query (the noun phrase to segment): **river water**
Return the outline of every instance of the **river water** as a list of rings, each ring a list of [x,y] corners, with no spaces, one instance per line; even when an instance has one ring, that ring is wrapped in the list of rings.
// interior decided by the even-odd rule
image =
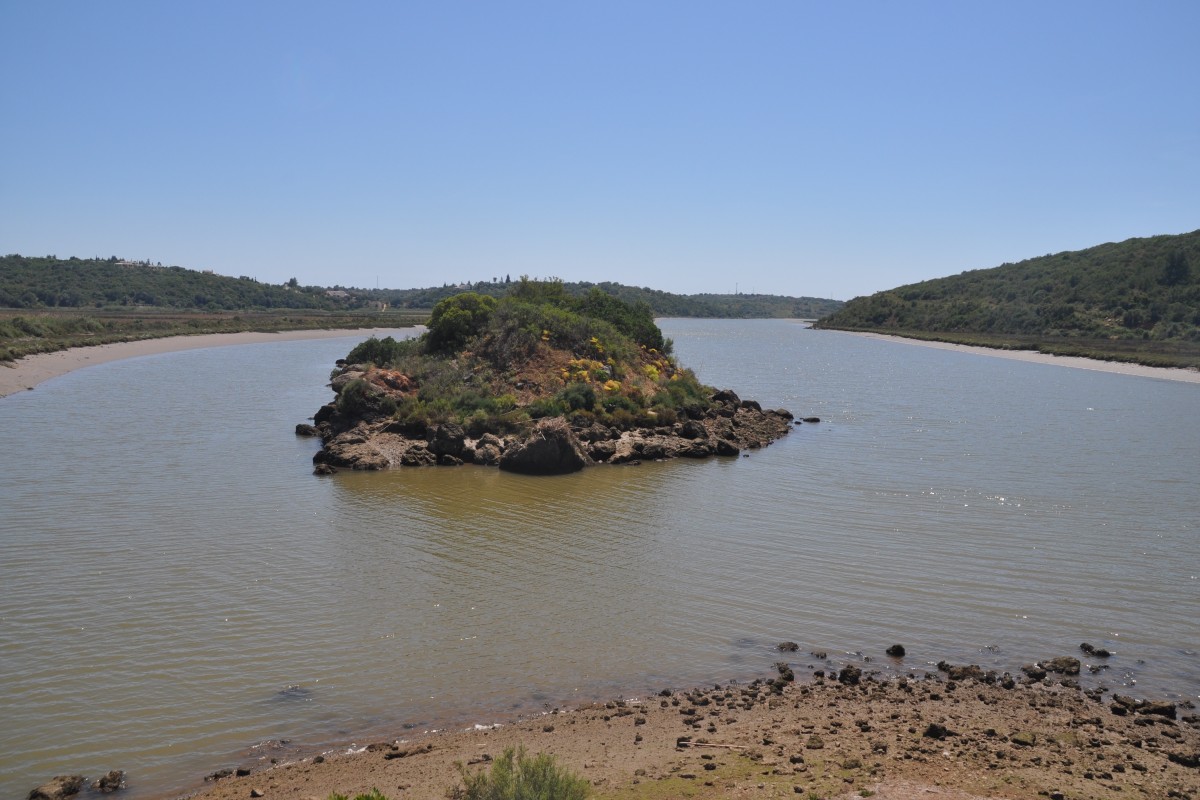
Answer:
[[[17,797],[55,774],[128,770],[131,799],[183,792],[220,767],[440,727],[485,723],[574,702],[767,675],[781,640],[798,641],[797,672],[852,662],[883,671],[922,670],[942,659],[1012,670],[1032,660],[1077,652],[1083,640],[1115,651],[1105,670],[1082,680],[1149,696],[1200,696],[1200,518],[1197,514],[1200,386],[1012,361],[818,331],[787,321],[663,320],[680,358],[706,382],[823,422],[797,426],[786,439],[744,458],[604,467],[565,477],[529,478],[471,466],[313,477],[310,459],[317,445],[291,432],[329,398],[328,371],[361,337],[196,350],[111,363],[79,371],[0,401],[4,478],[0,485],[0,797]],[[909,649],[902,663],[883,656],[892,642]]]

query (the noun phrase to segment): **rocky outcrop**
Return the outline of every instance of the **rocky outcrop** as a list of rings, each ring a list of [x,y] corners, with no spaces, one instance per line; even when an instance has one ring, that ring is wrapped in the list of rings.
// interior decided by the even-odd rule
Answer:
[[[593,463],[576,436],[563,419],[555,418],[540,421],[529,435],[511,444],[504,452],[499,462],[499,469],[524,474],[543,475],[564,474],[578,471]]]
[[[340,468],[370,470],[417,466],[475,464],[528,474],[562,474],[594,464],[627,464],[650,460],[738,455],[745,451],[763,447],[789,433],[793,415],[785,409],[763,410],[758,402],[743,400],[728,388],[713,394],[711,407],[693,418],[682,413],[668,425],[622,429],[598,423],[590,414],[581,414],[569,420],[559,417],[537,421],[527,431],[502,436],[491,433],[474,434],[455,423],[423,424],[395,420],[388,411],[414,390],[410,381],[400,373],[347,365],[330,382],[339,398],[316,411],[312,425],[297,425],[298,435],[320,435],[323,447],[313,458],[316,473],[328,475]]]
[[[28,796],[29,800],[60,800],[77,795],[84,786],[86,781],[84,776],[74,775],[76,776],[57,776],[46,783],[31,790]]]

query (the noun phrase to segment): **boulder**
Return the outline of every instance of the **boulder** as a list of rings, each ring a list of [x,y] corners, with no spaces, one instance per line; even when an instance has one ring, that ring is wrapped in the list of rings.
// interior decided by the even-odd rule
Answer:
[[[726,389],[716,392],[710,399],[715,403],[730,405],[736,407],[741,405],[741,401],[737,394],[732,389]]]
[[[526,438],[509,445],[499,463],[500,469],[516,473],[541,475],[562,474],[578,471],[593,462],[564,420],[558,418],[551,418],[539,422]]]
[[[906,656],[906,650],[904,646],[899,644],[894,644],[886,649],[886,654],[891,657],[900,658]]]
[[[715,450],[717,455],[722,456],[737,456],[740,452],[740,447],[735,443],[728,439],[719,439],[716,444]]]
[[[681,424],[679,434],[682,438],[691,439],[708,439],[708,432],[704,425],[700,422],[695,420],[688,420]]]
[[[474,449],[474,463],[485,466],[495,466],[499,464],[502,453],[499,447],[490,443],[485,443],[479,442]]]
[[[1042,666],[1049,672],[1058,673],[1068,675],[1079,675],[1081,665],[1079,659],[1069,656],[1063,656],[1042,662]]]
[[[297,436],[310,437],[315,437],[320,435],[319,429],[314,425],[304,423],[300,423],[295,426],[295,433]]]
[[[453,423],[443,423],[432,428],[429,433],[428,444],[428,450],[438,456],[451,456],[461,462],[465,446],[466,434],[462,427]]]
[[[110,793],[124,788],[125,778],[125,772],[117,770],[110,771],[93,782],[91,788],[95,791],[102,793]]]
[[[29,800],[60,800],[77,794],[85,784],[85,776],[56,776],[48,782],[31,790],[28,796]]]

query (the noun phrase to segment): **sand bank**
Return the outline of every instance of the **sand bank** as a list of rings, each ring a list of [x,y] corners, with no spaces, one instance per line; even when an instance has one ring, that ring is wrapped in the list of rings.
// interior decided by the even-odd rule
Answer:
[[[1006,350],[976,346],[924,340],[864,332],[836,331],[834,332],[900,343],[1020,361],[1135,376],[1200,384],[1200,370],[1154,367],[1128,363],[1104,361],[1087,358],[1055,355],[1026,350]]]
[[[334,792],[353,796],[376,788],[390,798],[440,798],[460,782],[455,762],[481,769],[507,748],[524,746],[529,753],[550,753],[592,783],[595,798],[735,797],[876,798],[883,800],[1012,798],[1196,797],[1200,786],[1200,720],[1186,704],[1119,708],[1111,697],[1033,678],[1001,681],[940,674],[930,678],[909,677],[844,683],[832,676],[793,683],[766,683],[669,692],[453,732],[397,732],[397,737],[289,759],[277,752],[278,765],[269,764],[270,753],[228,767],[249,773],[211,779],[199,795],[205,800],[230,800],[253,797],[325,800]]]
[[[412,328],[404,329],[365,328],[336,330],[301,330],[277,332],[250,332],[207,334],[168,337],[69,349],[53,353],[37,354],[20,359],[14,363],[0,363],[0,397],[30,389],[47,380],[81,368],[129,358],[193,349],[248,344],[332,338],[361,335],[364,339],[373,335],[380,336],[411,332]]]

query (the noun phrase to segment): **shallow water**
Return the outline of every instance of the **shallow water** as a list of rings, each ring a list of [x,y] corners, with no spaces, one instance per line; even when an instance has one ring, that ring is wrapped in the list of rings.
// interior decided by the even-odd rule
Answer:
[[[359,338],[190,351],[94,366],[0,401],[6,475],[0,490],[0,665],[0,796],[17,796],[54,774],[127,769],[133,798],[187,789],[207,772],[248,759],[292,752],[272,739],[309,747],[493,719],[580,700],[764,675],[776,659],[775,642],[797,640],[800,670],[822,666],[809,651],[828,650],[832,664],[869,657],[876,669],[922,668],[943,658],[1009,669],[1038,658],[1075,653],[1082,640],[1116,651],[1106,671],[1084,679],[1154,696],[1200,695],[1200,549],[1196,521],[1199,386],[995,359],[818,331],[785,321],[665,320],[679,357],[707,382],[821,421],[745,458],[601,468],[572,476],[534,479],[476,467],[311,476],[312,443],[290,432],[329,398],[328,370]],[[893,641],[909,648],[902,665],[882,655]]]

